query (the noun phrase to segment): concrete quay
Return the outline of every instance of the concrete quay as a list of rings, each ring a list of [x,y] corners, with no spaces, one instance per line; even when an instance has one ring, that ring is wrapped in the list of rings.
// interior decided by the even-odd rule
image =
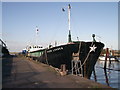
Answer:
[[[110,87],[105,85],[100,84],[82,77],[73,75],[68,75],[62,76],[52,68],[49,66],[42,63],[27,59],[28,58],[17,56],[13,56],[6,58],[2,58],[2,86],[3,90],[5,88],[103,88],[114,89]]]

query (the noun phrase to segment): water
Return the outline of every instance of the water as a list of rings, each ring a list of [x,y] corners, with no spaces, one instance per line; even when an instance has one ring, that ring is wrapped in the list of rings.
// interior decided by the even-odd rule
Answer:
[[[104,65],[104,61],[97,61],[96,65],[95,65],[96,79],[98,83],[104,84],[109,86],[113,88],[119,88],[120,90],[120,85],[119,87],[120,81],[120,76],[119,78],[120,74],[120,62],[117,62],[113,61],[112,60],[111,65],[109,61],[107,61],[107,65],[106,69],[107,67],[106,71],[103,69]],[[95,80],[95,78],[93,73],[92,72],[91,79],[92,80],[96,81]]]

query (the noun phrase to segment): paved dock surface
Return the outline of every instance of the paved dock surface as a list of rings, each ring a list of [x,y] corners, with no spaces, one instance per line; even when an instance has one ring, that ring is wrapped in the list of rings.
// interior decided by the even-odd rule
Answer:
[[[2,88],[106,88],[113,89],[105,85],[100,84],[90,80],[83,78],[79,76],[75,76],[71,75],[61,76],[52,68],[47,65],[40,63],[37,62],[32,60],[29,60],[24,57],[11,57],[7,58],[3,58],[2,62],[3,64],[3,71],[2,73],[3,77],[2,84]]]

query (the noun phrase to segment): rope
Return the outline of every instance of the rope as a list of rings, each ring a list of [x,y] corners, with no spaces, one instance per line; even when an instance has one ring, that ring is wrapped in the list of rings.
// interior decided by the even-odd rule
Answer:
[[[78,67],[77,63],[78,65],[78,63],[77,62],[79,62],[80,62],[80,66],[81,66],[81,59],[80,61],[76,60],[78,61],[76,62],[75,63],[74,67],[73,64],[74,60],[72,60],[72,75],[73,73],[73,69],[75,68],[76,75],[78,70],[78,73],[80,73],[79,69],[77,69]],[[81,42],[80,42],[78,52],[79,55],[81,47]],[[82,73],[82,69],[81,67],[81,71]]]
[[[45,50],[45,51],[46,63],[49,65],[47,57],[47,50]]]
[[[81,46],[81,42],[80,41],[78,53],[80,53]]]
[[[90,54],[90,50],[87,56],[82,65],[83,66],[86,62]],[[93,41],[91,45],[92,47],[93,43]]]
[[[80,67],[79,68],[74,71],[77,71],[79,69],[81,69],[81,74],[82,72],[82,68],[83,66],[86,62],[87,61],[90,54],[90,50],[87,56],[82,65],[81,64],[81,59],[80,62]],[[72,71],[75,67],[75,64],[74,67],[73,66]],[[93,41],[91,45],[92,47],[93,45]],[[82,47],[81,46],[81,42],[80,45],[79,47]],[[79,48],[79,52],[80,52],[80,48]]]

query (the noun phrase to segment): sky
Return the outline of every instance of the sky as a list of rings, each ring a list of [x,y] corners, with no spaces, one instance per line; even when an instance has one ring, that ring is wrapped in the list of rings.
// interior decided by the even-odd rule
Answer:
[[[67,8],[68,4],[70,4],[72,8],[71,9],[71,30],[72,38],[73,42],[74,40],[76,41],[78,36],[80,41],[92,41],[92,34],[96,34],[96,41],[100,41],[104,43],[106,49],[106,47],[114,49],[118,49],[118,2],[2,2],[2,31],[0,31],[0,35],[2,32],[2,38],[5,42],[7,45],[10,52],[19,52],[23,50],[27,45],[31,45],[36,44],[36,25],[39,29],[39,30],[37,38],[37,44],[47,47],[49,44],[53,44],[56,42],[55,41],[59,44],[67,43],[68,39],[68,15]],[[61,8],[65,8],[65,12],[62,11]]]
[[[0,1],[0,38],[2,38],[2,3]]]

